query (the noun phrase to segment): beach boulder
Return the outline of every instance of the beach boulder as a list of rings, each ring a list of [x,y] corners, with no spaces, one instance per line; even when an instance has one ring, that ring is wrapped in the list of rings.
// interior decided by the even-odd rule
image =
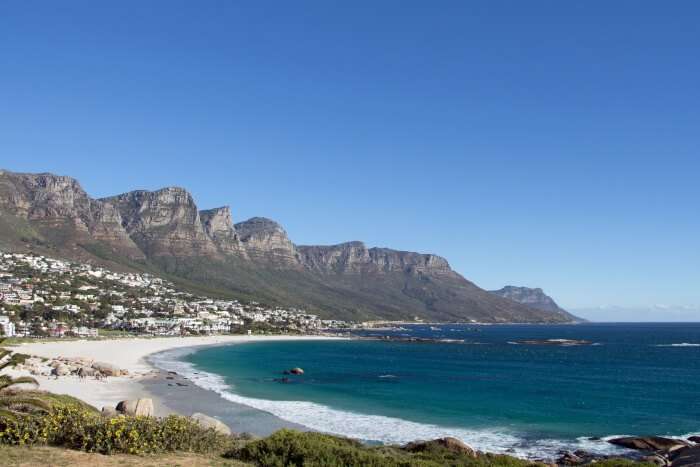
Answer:
[[[607,441],[612,444],[630,449],[649,451],[662,451],[666,452],[673,451],[677,449],[689,446],[688,442],[682,439],[668,438],[653,436],[648,437],[628,437],[614,438]]]
[[[107,406],[104,406],[101,411],[101,415],[106,418],[110,418],[115,417],[120,414],[119,413],[115,408]]]
[[[695,443],[700,443],[700,436],[692,436],[688,438],[688,441]]]
[[[226,435],[231,435],[231,430],[225,424],[218,420],[214,418],[201,413],[195,413],[190,417],[194,420],[201,426],[205,428],[211,428],[220,433]]]
[[[148,398],[142,398],[144,399],[130,400],[125,400],[118,403],[116,407],[116,411],[125,415],[136,416],[154,416],[154,407],[152,399]]]
[[[105,376],[121,376],[121,370],[116,366],[109,363],[101,362],[96,362],[92,364],[92,368],[98,371]]]
[[[83,366],[78,369],[77,374],[81,377],[93,377],[97,375],[98,371],[95,369],[91,367]]]
[[[437,446],[441,447],[455,453],[461,454],[470,457],[477,457],[477,454],[475,450],[465,443],[458,439],[453,437],[444,437],[446,438],[441,438],[430,441],[418,441],[407,444],[404,449],[410,452],[420,452],[428,450]]]
[[[63,376],[70,375],[71,373],[71,368],[68,366],[64,364],[59,364],[54,367],[53,366],[52,375],[59,376]]]

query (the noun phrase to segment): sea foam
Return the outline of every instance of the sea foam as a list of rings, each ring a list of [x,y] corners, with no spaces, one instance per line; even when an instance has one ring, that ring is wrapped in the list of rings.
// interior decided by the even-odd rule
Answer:
[[[662,344],[656,345],[656,347],[700,347],[700,343],[686,343],[684,342],[682,343]]]
[[[235,393],[235,388],[225,382],[221,376],[199,370],[181,358],[196,351],[195,347],[172,350],[152,355],[148,358],[155,366],[167,371],[175,371],[203,389],[210,390],[220,395],[223,399],[264,411],[286,421],[301,425],[316,431],[387,444],[403,444],[417,440],[426,440],[449,436],[458,438],[476,449],[486,452],[508,454],[531,459],[553,459],[563,451],[580,449],[599,454],[618,454],[628,451],[605,442],[614,436],[594,440],[584,437],[573,440],[545,439],[530,439],[526,436],[501,427],[474,430],[415,422],[393,417],[358,413],[340,410],[312,402],[302,401],[275,401],[242,396]]]

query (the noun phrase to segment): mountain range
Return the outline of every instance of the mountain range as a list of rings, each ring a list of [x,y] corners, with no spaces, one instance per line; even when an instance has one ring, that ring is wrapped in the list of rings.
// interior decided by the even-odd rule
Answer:
[[[323,246],[294,245],[280,224],[266,218],[256,217],[234,224],[229,206],[200,210],[189,192],[177,186],[152,191],[139,190],[99,199],[91,198],[74,178],[46,173],[30,174],[0,170],[0,248],[13,251],[28,251],[99,264],[116,269],[146,271],[162,275],[192,290],[282,305],[303,307],[322,316],[358,321],[369,319],[451,321],[558,323],[576,321],[575,317],[556,307],[538,306],[545,301],[529,301],[514,293],[485,291],[452,270],[445,259],[435,255],[368,247],[359,241]]]

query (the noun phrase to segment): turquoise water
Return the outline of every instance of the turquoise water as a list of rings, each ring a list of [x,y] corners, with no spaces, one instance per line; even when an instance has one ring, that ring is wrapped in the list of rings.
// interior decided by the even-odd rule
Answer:
[[[419,325],[393,334],[465,340],[461,343],[411,343],[368,341],[297,341],[256,343],[207,348],[183,357],[197,371],[209,376],[199,382],[226,395],[229,400],[241,402],[314,429],[385,442],[401,442],[438,435],[454,434],[482,449],[504,451],[509,449],[528,455],[540,455],[569,446],[601,450],[613,449],[605,443],[587,438],[627,434],[683,435],[700,431],[700,324],[601,324],[564,326],[440,326],[438,330]],[[587,339],[596,345],[570,347],[514,344],[519,339]],[[282,370],[299,366],[305,370],[305,375],[284,377]]]

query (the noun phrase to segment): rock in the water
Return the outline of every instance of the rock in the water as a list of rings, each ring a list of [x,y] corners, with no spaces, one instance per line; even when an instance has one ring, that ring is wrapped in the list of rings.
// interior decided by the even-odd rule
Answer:
[[[301,368],[297,367],[295,368],[291,368],[293,369],[289,370],[290,373],[296,375],[302,375],[304,374],[304,370]]]
[[[109,363],[101,362],[96,362],[92,364],[92,368],[99,371],[102,375],[109,376],[121,376],[121,370],[116,366]]]
[[[407,444],[404,449],[411,452],[421,452],[426,450],[433,446],[438,445],[450,451],[472,457],[476,457],[476,451],[472,448],[457,438],[449,437],[441,438],[430,441],[418,441]]]
[[[211,428],[218,432],[222,434],[229,435],[231,434],[231,430],[225,424],[218,420],[212,417],[205,415],[201,413],[195,413],[190,417],[199,423],[199,424],[205,428]]]
[[[670,451],[690,445],[685,440],[652,436],[650,437],[629,437],[615,438],[608,441],[610,443],[619,446],[631,449],[650,451]]]
[[[700,443],[700,436],[692,436],[688,438],[688,441],[696,443]]]
[[[154,416],[154,408],[152,399],[148,398],[143,399],[133,400],[125,400],[118,403],[115,409],[119,412],[126,415],[137,416]]]

